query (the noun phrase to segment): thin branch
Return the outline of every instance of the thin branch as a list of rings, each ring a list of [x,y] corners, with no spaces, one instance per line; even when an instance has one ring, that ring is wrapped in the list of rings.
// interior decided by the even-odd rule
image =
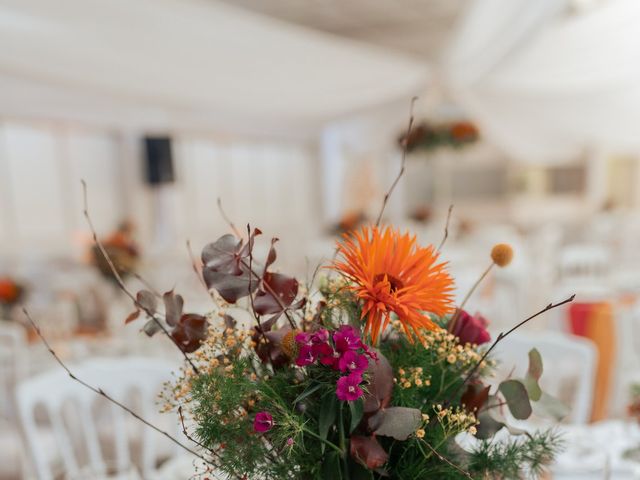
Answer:
[[[128,272],[135,278],[140,282],[141,282],[146,289],[150,291],[153,295],[157,297],[162,298],[162,295],[145,279],[139,274],[136,272]]]
[[[412,128],[414,120],[414,105],[418,98],[416,95],[411,99],[410,110],[410,116],[408,124],[407,132],[404,143],[403,148],[400,171],[387,192],[384,197],[382,206],[376,221],[376,226],[380,225],[383,215],[389,199],[395,188],[405,171],[406,158],[408,150],[409,138]]]
[[[260,319],[255,309],[252,280],[253,275],[249,275],[248,282],[248,294],[250,303],[251,311],[257,324],[257,330],[262,336],[266,342],[267,338],[261,324]],[[251,229],[250,224],[247,224],[247,231],[249,246],[248,244],[249,260],[249,271],[253,272],[252,268],[253,264],[253,247],[251,233]]]
[[[440,244],[439,245],[437,249],[438,252],[440,252],[445,243],[448,238],[449,232],[449,228],[450,220],[451,218],[454,205],[452,204],[451,204],[448,209],[444,231],[444,234]]]
[[[218,459],[218,460],[222,460],[220,454],[216,451],[206,446],[191,436],[188,432],[186,428],[182,407],[182,405],[178,406],[178,411],[182,432],[187,439],[199,447],[205,450]],[[242,477],[235,476],[239,479]]]
[[[535,318],[551,310],[571,302],[575,299],[575,293],[568,298],[558,303],[553,304],[553,303],[547,305],[546,307],[517,324],[508,331],[500,333],[490,347],[485,352],[480,359],[469,372],[466,376],[463,381],[453,393],[446,403],[448,405],[472,378],[490,354],[500,342],[516,330]]]
[[[95,245],[103,256],[109,267],[119,287],[131,300],[137,308],[145,312],[158,326],[167,338],[169,338],[172,342],[180,351],[195,373],[198,374],[198,369],[187,354],[182,349],[177,341],[173,337],[162,323],[156,318],[155,313],[139,302],[134,294],[127,289],[121,276],[118,272],[112,260],[108,254],[102,243],[98,238],[94,225],[89,214],[87,188],[86,182],[81,180],[83,188],[83,196],[84,208],[83,213],[92,234],[93,240]]]
[[[50,345],[45,337],[42,333],[38,325],[30,315],[26,308],[21,309],[40,339],[59,365],[65,370],[69,377],[84,387],[90,390],[109,401],[128,413],[136,419],[157,432],[163,435],[171,441],[189,453],[209,464],[211,463],[211,460],[187,446],[163,430],[143,418],[128,407],[112,397],[100,388],[95,387],[89,384],[85,381],[76,376],[60,358]]]
[[[459,306],[456,310],[453,316],[448,325],[447,329],[449,332],[453,332],[463,309],[466,304],[479,285],[490,272],[495,265],[495,262],[492,261],[488,268],[484,271],[467,293],[463,300]]]
[[[470,473],[460,467],[452,462],[441,454],[426,441],[422,439],[422,441],[437,458],[441,461],[447,464],[469,479],[474,480]]]
[[[242,238],[242,236],[239,231],[235,225],[230,219],[225,212],[223,208],[221,199],[219,196],[217,199],[217,204],[220,214],[225,221],[229,226],[233,232],[238,238]]]

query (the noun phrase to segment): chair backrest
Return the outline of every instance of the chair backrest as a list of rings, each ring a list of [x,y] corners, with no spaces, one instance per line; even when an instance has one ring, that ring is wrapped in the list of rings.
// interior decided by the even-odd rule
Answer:
[[[75,478],[88,466],[93,472],[106,473],[107,465],[104,454],[105,446],[101,439],[100,429],[107,426],[113,436],[112,446],[114,459],[111,473],[123,473],[132,467],[130,443],[130,415],[115,405],[102,401],[100,396],[71,379],[62,369],[56,369],[21,382],[17,388],[17,400],[20,418],[39,479],[48,480],[55,478],[50,461],[52,455],[43,446],[36,414],[41,407],[46,411],[65,471],[69,478]],[[115,359],[96,359],[71,368],[77,377],[101,389],[118,401],[127,405],[142,417],[154,423],[158,421],[157,397],[163,383],[169,380],[176,365],[162,360],[144,357],[126,357]],[[144,478],[150,478],[158,460],[158,452],[156,441],[161,435],[146,427],[140,431],[140,467]],[[174,423],[175,428],[167,433],[178,434],[178,426]]]
[[[0,321],[0,417],[12,418],[14,411],[14,407],[13,403],[14,393],[14,388],[18,380],[24,377],[28,368],[26,364],[27,358],[26,352],[27,340],[26,330],[21,325],[4,321]]]
[[[499,379],[512,372],[514,377],[523,377],[526,372],[528,364],[528,353],[533,347],[539,351],[543,360],[544,372],[541,379],[541,386],[546,392],[559,398],[570,406],[571,412],[566,422],[576,424],[584,424],[590,421],[594,390],[597,360],[597,351],[595,345],[589,339],[555,332],[539,332],[519,331],[506,338],[496,347],[494,357],[499,363]]]

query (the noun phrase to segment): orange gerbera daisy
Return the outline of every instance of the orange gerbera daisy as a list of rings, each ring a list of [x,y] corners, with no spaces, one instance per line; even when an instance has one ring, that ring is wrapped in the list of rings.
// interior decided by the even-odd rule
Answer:
[[[375,226],[367,228],[363,226],[362,231],[344,235],[344,241],[338,244],[338,251],[342,258],[334,263],[333,268],[340,272],[353,282],[351,289],[363,303],[361,319],[366,319],[365,334],[369,333],[375,346],[379,335],[389,324],[391,312],[396,314],[410,340],[412,331],[421,339],[420,329],[434,330],[436,326],[425,312],[441,316],[453,312],[452,297],[453,280],[445,268],[446,263],[437,263],[438,254],[432,246],[424,248],[416,244],[416,238],[407,233],[403,234],[389,227],[382,230]]]

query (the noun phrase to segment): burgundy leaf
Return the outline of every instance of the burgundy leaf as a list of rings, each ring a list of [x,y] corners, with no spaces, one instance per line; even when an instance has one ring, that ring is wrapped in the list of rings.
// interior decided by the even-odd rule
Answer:
[[[147,290],[140,290],[136,295],[136,301],[139,306],[144,310],[152,313],[152,314],[156,312],[157,302],[156,298],[154,294]]]
[[[235,275],[222,272],[218,272],[205,268],[203,271],[203,277],[208,287],[217,290],[224,300],[230,303],[234,303],[239,299],[249,295],[249,288],[253,292],[257,289],[259,281],[255,278],[251,278],[247,270],[239,275]]]
[[[485,386],[481,383],[470,383],[461,398],[461,402],[469,413],[474,413],[480,410],[488,400],[490,388],[489,386]]]
[[[207,320],[204,316],[196,314],[183,314],[171,334],[176,342],[184,352],[189,353],[196,351],[207,336]]]
[[[241,251],[243,242],[230,234],[226,234],[214,242],[207,245],[203,249],[201,257],[204,268],[237,275],[242,273],[239,266],[240,257],[239,252]]]
[[[239,299],[253,293],[258,287],[260,275],[256,278],[249,271],[249,256],[253,247],[255,236],[262,233],[256,228],[245,245],[242,240],[238,240],[232,235],[228,234],[221,237],[215,242],[207,245],[203,250],[202,255],[203,268],[202,270],[203,278],[208,288],[217,290],[226,301],[234,303]],[[257,270],[252,264],[252,270]]]
[[[261,289],[256,295],[254,302],[254,308],[256,313],[261,315],[278,313],[289,307],[296,298],[298,291],[298,283],[295,278],[279,273],[272,273],[268,272],[264,274],[263,281],[269,288]],[[277,297],[276,299],[271,292],[273,292]]]
[[[356,435],[351,437],[350,442],[350,452],[352,457],[370,470],[374,470],[383,466],[386,462],[388,458],[388,455],[374,436],[362,436]]]
[[[125,321],[125,324],[127,324],[135,320],[139,317],[140,313],[140,310],[135,310],[134,312],[130,313],[127,317]]]
[[[271,239],[271,245],[268,254],[267,259],[265,265],[265,271],[268,270],[269,266],[273,264],[275,261],[277,257],[276,251],[274,246],[277,241],[279,241],[279,239],[275,237]]]
[[[172,290],[163,294],[163,299],[165,307],[165,314],[166,322],[171,326],[175,326],[179,321],[182,315],[183,306],[184,302],[182,296],[178,294],[174,294],[173,290]]]
[[[228,328],[235,329],[237,322],[231,315],[225,314],[224,313],[223,319],[225,326],[225,328]]]
[[[394,384],[393,381],[393,370],[387,359],[380,352],[376,352],[378,356],[378,361],[370,360],[369,369],[371,373],[368,391],[364,397],[364,412],[367,414],[375,413],[379,410],[388,406],[390,402]]]
[[[255,241],[255,237],[262,234],[262,230],[255,228],[253,232],[249,237],[248,241],[242,248],[239,253],[241,257],[248,257],[252,253]]]

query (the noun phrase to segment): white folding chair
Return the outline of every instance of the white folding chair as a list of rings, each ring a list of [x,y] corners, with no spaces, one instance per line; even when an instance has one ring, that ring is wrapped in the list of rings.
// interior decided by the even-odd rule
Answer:
[[[77,478],[88,469],[101,475],[126,473],[137,462],[143,479],[152,478],[160,455],[157,441],[161,435],[145,426],[134,440],[139,441],[140,455],[139,461],[133,462],[131,452],[134,441],[131,434],[133,424],[128,414],[70,378],[62,369],[56,369],[20,383],[17,389],[19,415],[39,480],[52,480],[57,475],[50,461],[51,455],[43,446],[36,414],[43,407],[50,421],[64,469],[67,478]],[[77,377],[101,389],[118,401],[127,405],[142,417],[157,425],[160,420],[156,400],[164,382],[170,379],[175,364],[156,359],[139,357],[126,357],[115,359],[96,359],[77,366],[72,366],[72,370]],[[178,424],[174,422],[168,433],[178,435]],[[106,458],[105,452],[110,446],[113,450],[113,460]],[[105,429],[112,438],[111,445],[105,445]]]
[[[5,321],[0,321],[0,417],[9,418],[14,416],[15,408],[13,400],[14,396],[13,390],[18,379],[24,378],[28,370],[26,365],[27,357],[25,353],[27,344],[27,338],[26,331],[23,326]]]
[[[571,412],[566,422],[574,424],[585,424],[589,422],[592,407],[597,359],[597,350],[593,342],[585,338],[554,332],[531,332],[525,330],[514,333],[502,341],[496,348],[493,357],[499,361],[497,381],[501,380],[511,372],[515,378],[521,378],[525,375],[528,364],[528,352],[535,347],[542,356],[544,371],[540,383],[544,391],[560,399],[569,405]]]
[[[25,329],[20,325],[6,321],[0,321],[0,478],[21,478],[24,473],[24,458],[22,454],[22,447],[21,438],[17,422],[15,418],[16,408],[14,400],[14,390],[18,380],[24,378],[27,371],[26,361],[27,357],[25,353],[27,342]]]

